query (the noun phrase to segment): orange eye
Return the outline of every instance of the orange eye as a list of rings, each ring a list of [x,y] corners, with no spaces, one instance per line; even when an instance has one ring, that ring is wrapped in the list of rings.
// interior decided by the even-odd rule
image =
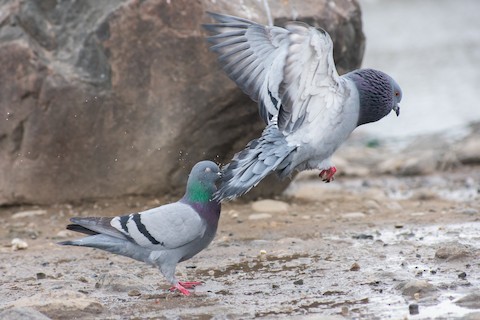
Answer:
[[[398,92],[399,91],[395,92],[395,96],[397,96],[397,97],[401,94]]]

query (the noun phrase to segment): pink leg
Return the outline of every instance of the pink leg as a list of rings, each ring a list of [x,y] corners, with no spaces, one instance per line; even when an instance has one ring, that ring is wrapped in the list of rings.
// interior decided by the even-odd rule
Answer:
[[[169,290],[169,291],[173,291],[172,292],[176,290],[179,290],[183,295],[188,296],[191,294],[184,286],[182,286],[180,282],[175,286],[172,286]]]
[[[320,178],[322,178],[322,180],[328,183],[334,180],[334,176],[337,170],[336,167],[331,167],[329,168],[321,171],[319,175]]]

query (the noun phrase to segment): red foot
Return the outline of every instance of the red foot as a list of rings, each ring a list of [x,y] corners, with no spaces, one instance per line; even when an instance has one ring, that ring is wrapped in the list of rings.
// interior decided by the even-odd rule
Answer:
[[[328,183],[334,180],[334,176],[337,170],[335,167],[331,167],[329,168],[321,171],[319,175],[320,178],[322,178],[322,180]]]
[[[187,289],[191,289],[198,285],[200,285],[203,283],[201,282],[196,281],[188,282],[181,282],[179,281],[177,285],[170,288],[169,291],[174,292],[172,291],[178,290],[183,294],[187,296],[191,294]]]

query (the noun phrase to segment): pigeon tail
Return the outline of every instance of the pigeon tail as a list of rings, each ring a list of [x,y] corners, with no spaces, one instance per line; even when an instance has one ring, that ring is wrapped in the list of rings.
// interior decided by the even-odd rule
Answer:
[[[87,247],[95,248],[110,252],[116,254],[125,256],[140,261],[146,262],[148,259],[151,251],[143,248],[127,240],[121,239],[104,234],[96,234],[98,235],[93,235],[83,238],[77,240],[69,241],[58,242],[59,245],[65,245]]]
[[[296,146],[289,146],[284,136],[278,129],[277,124],[273,123],[266,127],[260,138],[250,141],[244,150],[236,154],[230,163],[224,166],[219,190],[215,194],[216,200],[231,200],[244,194],[254,187],[264,178],[273,171],[282,172],[282,176],[285,176],[284,172],[290,162],[290,155],[296,150]]]

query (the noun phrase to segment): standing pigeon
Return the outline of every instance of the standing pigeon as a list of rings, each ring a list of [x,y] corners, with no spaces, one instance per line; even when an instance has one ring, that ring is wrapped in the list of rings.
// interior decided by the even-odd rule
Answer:
[[[77,217],[70,219],[74,224],[67,225],[67,229],[91,235],[78,240],[61,242],[59,244],[64,245],[83,246],[96,248],[132,258],[158,267],[162,273],[173,286],[170,290],[177,289],[186,296],[190,294],[188,290],[201,282],[180,282],[175,278],[176,264],[189,259],[207,247],[213,239],[216,232],[221,209],[219,201],[213,200],[213,196],[217,189],[215,183],[220,177],[219,167],[211,161],[201,161],[194,166],[189,176],[185,195],[177,202],[165,205],[138,213],[114,217]]]
[[[402,92],[398,84],[388,75],[380,71],[369,69],[359,69],[339,77],[334,64],[332,40],[326,31],[312,27],[300,22],[288,22],[284,28],[273,26],[264,26],[245,19],[221,14],[209,13],[218,23],[203,25],[213,35],[207,39],[214,45],[210,49],[217,53],[222,68],[235,83],[258,104],[260,116],[267,125],[260,138],[250,141],[245,149],[235,155],[231,163],[222,168],[223,174],[220,188],[216,195],[220,199],[232,199],[247,192],[269,174],[274,171],[282,178],[291,174],[295,169],[299,171],[314,169],[321,170],[319,175],[326,183],[333,180],[336,169],[331,162],[331,156],[357,126],[379,120],[394,110],[398,116]]]

